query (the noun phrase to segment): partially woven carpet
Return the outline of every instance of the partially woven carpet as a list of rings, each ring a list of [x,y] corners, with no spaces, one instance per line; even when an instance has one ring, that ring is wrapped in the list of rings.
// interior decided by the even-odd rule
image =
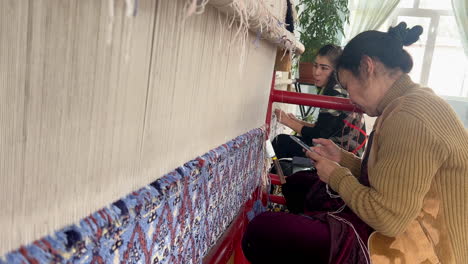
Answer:
[[[266,135],[263,129],[255,129],[187,163],[150,184],[103,208],[74,224],[7,254],[0,260],[0,264],[9,263],[201,263],[203,257],[222,234],[233,219],[241,206],[247,201],[255,189],[261,185],[261,179],[265,174],[263,144]]]

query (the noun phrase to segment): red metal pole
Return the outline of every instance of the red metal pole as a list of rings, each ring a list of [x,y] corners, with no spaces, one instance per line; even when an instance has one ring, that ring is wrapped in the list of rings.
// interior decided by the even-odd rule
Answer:
[[[270,195],[269,196],[269,201],[274,203],[281,204],[285,205],[286,204],[286,200],[285,200],[284,196]]]
[[[269,176],[271,180],[271,184],[276,185],[282,185],[279,177],[277,174],[271,174],[270,172]]]
[[[234,263],[239,264],[248,264],[248,262],[243,254],[241,242],[248,223],[247,214],[253,208],[254,204],[260,197],[261,187],[258,187],[253,193],[251,198],[241,207],[238,214],[227,229],[216,245],[212,247],[203,260],[204,264],[226,264],[233,255],[234,257]]]
[[[242,206],[237,216],[225,232],[225,234],[220,238],[220,242],[211,249],[203,261],[204,264],[225,264],[232,257],[235,252],[235,247],[234,243],[238,243],[237,242],[239,235],[244,233],[245,210],[245,206]]]
[[[348,111],[362,112],[361,110],[353,105],[349,99],[330,96],[317,95],[302,93],[290,92],[286,91],[272,90],[270,97],[270,101],[277,102],[293,104],[310,106],[337,110]]]
[[[250,262],[248,261],[243,253],[242,244],[242,240],[244,233],[245,233],[248,222],[246,218],[243,222],[243,225],[242,232],[238,232],[235,242],[234,261],[235,264],[249,264]]]

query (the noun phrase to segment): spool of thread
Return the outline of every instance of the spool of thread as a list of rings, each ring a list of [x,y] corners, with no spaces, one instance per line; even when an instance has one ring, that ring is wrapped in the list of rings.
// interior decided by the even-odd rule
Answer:
[[[279,177],[280,178],[280,182],[282,185],[286,183],[285,177],[279,162],[278,158],[277,158],[273,148],[272,144],[270,140],[266,140],[266,153],[268,157],[272,159]]]
[[[276,157],[274,150],[274,149],[270,140],[266,140],[266,152],[268,157],[271,158]]]

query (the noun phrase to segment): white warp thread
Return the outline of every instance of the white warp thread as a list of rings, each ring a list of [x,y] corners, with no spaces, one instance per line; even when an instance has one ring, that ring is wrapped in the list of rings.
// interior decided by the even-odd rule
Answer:
[[[0,73],[0,113],[0,161],[0,200],[4,201],[0,218],[0,255],[73,223],[104,206],[147,184],[184,163],[264,123],[276,47],[262,40],[257,48],[253,43],[257,36],[250,31],[245,40],[244,74],[238,75],[240,43],[233,39],[238,29],[235,25],[228,29],[224,14],[221,19],[224,24],[220,26],[219,11],[207,4],[202,16],[190,16],[181,27],[186,0],[138,0],[138,16],[127,17],[127,10],[132,8],[125,1],[105,0],[77,0],[61,1],[59,6],[56,0],[31,1],[27,0],[7,0],[9,8],[0,8]],[[217,50],[219,42],[232,44]],[[110,32],[111,46],[107,44]]]

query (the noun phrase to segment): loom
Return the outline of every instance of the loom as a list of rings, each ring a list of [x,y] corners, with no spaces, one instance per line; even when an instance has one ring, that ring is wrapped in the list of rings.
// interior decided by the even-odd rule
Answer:
[[[345,110],[352,107],[346,99],[306,96],[275,90],[275,74],[273,68],[278,46],[292,54],[300,54],[305,49],[284,26],[286,1],[260,0],[68,0],[4,0],[0,9],[1,99],[1,199],[3,203],[0,221],[0,263],[225,263],[233,259],[237,263],[246,263],[239,244],[247,221],[263,210],[266,201],[283,202],[280,197],[268,196],[262,191],[268,175],[263,143],[269,137],[272,103],[279,102],[321,106]],[[278,184],[280,178],[271,174],[271,183]]]

